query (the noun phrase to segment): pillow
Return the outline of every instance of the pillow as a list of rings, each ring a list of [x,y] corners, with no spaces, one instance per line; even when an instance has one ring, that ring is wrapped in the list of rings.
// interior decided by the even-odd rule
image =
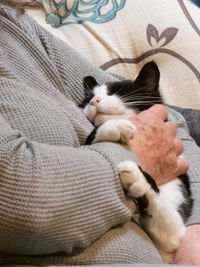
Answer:
[[[46,13],[46,19],[47,23],[52,25],[53,27],[57,27],[70,24],[78,23],[82,23],[86,21],[90,21],[94,23],[98,23],[99,24],[107,22],[115,18],[117,12],[123,8],[125,4],[126,0],[95,0],[91,1],[75,0],[64,0],[66,1],[60,0],[53,1],[45,0],[37,0],[44,5]]]
[[[57,30],[45,22],[45,15],[41,12],[31,12],[31,15],[48,30],[66,42],[79,52],[91,62],[105,70],[129,78],[134,79],[142,66],[147,62],[153,60],[158,64],[161,74],[160,89],[166,103],[169,104],[187,108],[200,109],[200,18],[200,9],[190,1],[186,0],[153,0],[149,1],[143,0],[132,1],[108,0],[78,1],[72,0],[67,1],[69,15],[64,19],[60,17],[62,24]],[[99,3],[105,3],[99,9],[95,18],[91,19],[91,14],[83,11],[93,7]],[[48,23],[52,22],[47,15],[55,15],[55,10],[46,8]],[[83,12],[86,18],[82,20],[74,14],[79,14],[83,15]],[[80,3],[76,7],[76,13],[72,7],[75,2]],[[105,16],[105,20],[101,20],[102,16],[108,14],[114,13],[112,16]],[[65,1],[58,0],[53,2],[60,3]],[[62,12],[63,5],[59,11]],[[94,5],[90,6],[92,2]]]

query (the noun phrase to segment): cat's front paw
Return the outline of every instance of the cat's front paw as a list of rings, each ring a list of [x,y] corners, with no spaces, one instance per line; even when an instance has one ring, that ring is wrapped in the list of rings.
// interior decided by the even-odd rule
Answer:
[[[117,129],[120,133],[120,137],[118,141],[125,144],[129,141],[128,140],[132,139],[134,136],[136,129],[135,125],[133,123],[126,119],[127,120],[122,120],[122,122],[119,122],[119,120],[116,124],[116,131]]]
[[[102,125],[99,128],[96,134],[96,136],[94,142],[105,141],[110,141],[123,143],[127,143],[128,140],[133,138],[136,128],[134,124],[132,123],[127,119],[113,119],[106,122]]]
[[[140,170],[135,162],[126,160],[120,163],[119,163],[117,167],[119,172],[121,181],[123,188],[127,191],[129,195],[135,198],[141,197],[148,191],[150,187],[143,174]]]

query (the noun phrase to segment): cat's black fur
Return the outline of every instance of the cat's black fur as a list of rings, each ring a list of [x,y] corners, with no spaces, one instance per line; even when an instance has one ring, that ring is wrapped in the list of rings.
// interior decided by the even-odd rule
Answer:
[[[86,145],[90,145],[94,139],[97,131],[98,127],[95,127],[88,137],[87,138],[85,143]]]

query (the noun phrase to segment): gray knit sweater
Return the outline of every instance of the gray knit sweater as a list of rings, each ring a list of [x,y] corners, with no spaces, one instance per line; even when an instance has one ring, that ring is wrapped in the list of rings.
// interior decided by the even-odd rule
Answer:
[[[87,135],[91,132],[92,126],[75,105],[83,98],[82,78],[87,75],[94,75],[100,83],[116,78],[89,64],[86,60],[61,41],[55,39],[36,24],[33,20],[26,16],[20,18],[10,9],[0,5],[0,254],[0,264],[12,263],[19,264],[69,264],[131,263],[137,262],[150,263],[160,263],[161,259],[147,235],[134,223],[130,221],[131,215],[131,203],[125,199],[116,169],[116,163],[126,159],[136,159],[135,155],[116,143],[102,143],[90,146],[84,146]],[[198,148],[188,135],[182,116],[175,112],[171,111],[171,119],[177,122],[179,126],[179,135],[184,138],[188,157],[193,161],[195,152],[198,157],[198,162],[194,160],[193,177],[194,187],[193,191],[195,196],[200,195],[199,178],[199,166],[200,152]],[[199,197],[196,198],[194,211],[189,223],[199,222],[199,210],[200,204]],[[192,149],[193,153],[188,152]]]

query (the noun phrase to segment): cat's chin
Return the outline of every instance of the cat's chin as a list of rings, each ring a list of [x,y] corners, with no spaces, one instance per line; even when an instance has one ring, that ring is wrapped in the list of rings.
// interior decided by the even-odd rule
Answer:
[[[114,119],[121,119],[119,118],[127,119],[135,115],[136,113],[134,111],[130,111],[126,110],[128,111],[124,113],[114,114],[110,114],[100,113],[100,112],[96,114],[95,119],[94,117],[93,124],[96,126],[98,126],[109,120]]]
[[[93,123],[94,123],[95,126],[98,126],[111,119],[116,118],[116,115],[109,115],[101,113],[98,113],[94,119]]]

